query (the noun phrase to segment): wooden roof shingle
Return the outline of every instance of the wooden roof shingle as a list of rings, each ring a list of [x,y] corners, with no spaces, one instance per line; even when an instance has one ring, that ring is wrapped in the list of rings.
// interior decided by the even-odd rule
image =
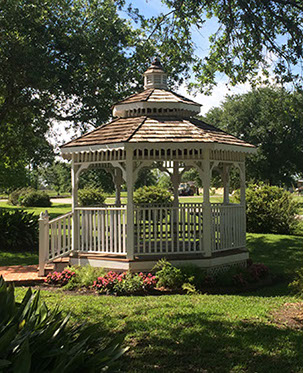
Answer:
[[[151,116],[141,116],[137,117],[121,118],[116,119],[109,123],[101,126],[89,133],[84,135],[77,139],[71,141],[63,146],[63,148],[82,146],[103,145],[117,143],[154,143],[158,142],[162,143],[167,142],[215,143],[254,148],[254,146],[223,131],[198,119],[192,118],[163,117]]]
[[[119,102],[113,106],[139,102],[163,102],[165,103],[170,102],[179,103],[177,102],[185,103],[198,106],[202,106],[201,105],[181,95],[171,91],[163,89],[155,88],[150,88],[152,89],[147,89],[139,93],[134,94]]]

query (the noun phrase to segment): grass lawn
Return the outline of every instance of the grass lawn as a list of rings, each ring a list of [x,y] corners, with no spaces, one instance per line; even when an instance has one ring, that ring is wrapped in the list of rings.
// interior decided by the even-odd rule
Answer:
[[[272,313],[285,304],[300,301],[289,294],[286,282],[274,286],[268,287],[251,294],[229,295],[179,295],[118,297],[68,294],[61,291],[41,291],[42,297],[49,306],[53,307],[58,304],[64,314],[71,313],[72,320],[77,323],[85,322],[94,325],[110,337],[123,333],[126,337],[124,344],[131,348],[117,363],[117,371],[126,373],[157,372],[182,373],[186,372],[217,373],[267,373],[288,372],[297,373],[302,371],[302,331],[278,325],[274,322]],[[247,243],[251,258],[256,262],[262,262],[269,266],[272,272],[289,276],[302,265],[302,237],[277,235],[247,234]],[[0,265],[27,264],[36,264],[39,256],[35,253],[14,253],[0,252]],[[54,204],[49,211],[52,218],[70,211],[70,205]],[[15,288],[19,301],[25,293],[26,288]],[[43,208],[28,209],[38,215]]]
[[[152,372],[208,372],[212,373],[239,372],[254,373],[301,372],[302,338],[301,331],[279,327],[272,322],[271,313],[286,302],[295,302],[296,298],[283,296],[272,296],[279,290],[272,287],[271,294],[265,290],[251,295],[226,296],[208,295],[176,295],[136,297],[126,297],[70,295],[60,292],[42,291],[42,297],[51,308],[58,304],[65,314],[70,312],[75,322],[85,322],[96,325],[102,333],[106,332],[110,335],[126,334],[125,345],[131,349],[118,361],[117,371],[134,373],[147,371]],[[17,288],[19,301],[26,289]]]

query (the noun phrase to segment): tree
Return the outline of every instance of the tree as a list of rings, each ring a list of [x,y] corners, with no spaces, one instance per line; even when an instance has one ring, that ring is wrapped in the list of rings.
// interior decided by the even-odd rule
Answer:
[[[91,170],[86,170],[82,173],[80,174],[79,183],[79,189],[86,189],[90,188],[95,189],[101,189],[105,192],[108,193],[112,193],[115,191],[115,187],[113,181],[112,175],[108,172],[102,169],[93,169]]]
[[[146,18],[136,14],[147,34],[147,42],[152,42],[155,49],[160,55],[165,57],[166,63],[177,73],[183,72],[186,79],[193,72],[197,81],[190,84],[207,93],[216,85],[217,73],[224,73],[232,86],[249,80],[253,84],[257,83],[262,76],[258,73],[263,72],[265,79],[269,77],[270,69],[273,68],[276,78],[282,82],[297,82],[302,84],[298,74],[294,68],[302,59],[302,0],[162,0],[167,7],[169,12]],[[211,20],[213,27],[216,22],[218,30],[208,37],[210,45],[206,55],[202,57],[192,37],[194,28],[204,33]]]
[[[2,2],[0,14],[0,163],[5,165],[3,172],[12,172],[17,163],[19,168],[21,159],[25,166],[31,165],[35,166],[52,161],[53,150],[47,141],[46,136],[53,120],[68,121],[84,130],[87,124],[100,125],[109,118],[112,104],[135,89],[134,80],[137,76],[136,61],[129,54],[128,50],[133,47],[138,31],[134,31],[124,19],[118,17],[116,4],[110,0],[47,0],[42,2],[38,0],[14,0]],[[0,182],[5,182],[5,175]]]
[[[135,183],[135,189],[137,189],[146,186],[153,186],[157,185],[157,181],[158,181],[157,175],[154,171],[154,170],[148,167],[145,167],[141,169],[138,174],[138,177]]]
[[[57,194],[71,192],[71,168],[70,164],[62,162],[58,162],[53,163],[51,167],[44,168],[42,171],[42,177],[49,187],[55,190]]]
[[[206,115],[204,119],[208,122],[252,144],[257,146],[257,154],[248,157],[247,164],[247,179],[269,182],[271,185],[292,184],[294,174],[302,172],[303,163],[302,152],[302,139],[303,135],[302,124],[302,107],[303,95],[301,91],[289,92],[283,88],[269,87],[255,89],[248,93],[240,95],[227,96],[225,100],[220,107],[211,109]]]
[[[196,88],[209,93],[216,80],[216,72],[225,73],[233,84],[256,80],[261,69],[267,77],[270,68],[267,56],[274,55],[276,76],[283,82],[297,79],[292,68],[302,57],[301,1],[297,0],[162,0],[168,8],[168,13],[146,18],[130,6],[125,10],[125,0],[15,0],[3,1],[0,11],[0,163],[4,165],[1,183],[6,181],[6,174],[19,170],[21,159],[24,167],[34,168],[53,160],[53,150],[47,141],[46,135],[55,121],[72,125],[86,132],[88,125],[99,126],[111,117],[111,105],[142,87],[142,73],[147,66],[149,56],[159,54],[167,71],[172,78],[169,84],[181,83],[194,73]],[[210,37],[211,48],[206,58],[198,57],[191,35],[193,27],[204,28],[209,18],[218,20],[219,31]],[[140,28],[132,27],[131,23],[118,15],[123,8],[135,22],[140,22]]]

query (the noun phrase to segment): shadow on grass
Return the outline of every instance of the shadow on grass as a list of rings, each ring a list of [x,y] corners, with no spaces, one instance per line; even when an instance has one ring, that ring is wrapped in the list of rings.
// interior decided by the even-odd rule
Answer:
[[[38,264],[39,259],[38,256],[38,250],[34,252],[16,252],[0,251],[0,266],[4,266],[23,265],[29,265]]]
[[[119,361],[117,369],[123,372],[193,372],[223,373],[238,372],[255,373],[300,372],[302,364],[302,337],[300,331],[289,329],[281,329],[271,324],[264,324],[250,320],[233,322],[210,320],[210,315],[194,313],[172,315],[170,322],[157,329],[154,320],[145,322],[141,319],[137,322],[127,321],[126,328],[129,335],[125,343],[131,346],[129,352]],[[131,336],[136,330],[136,338]],[[142,331],[140,335],[137,331]]]
[[[271,269],[272,273],[279,275],[284,275],[287,277],[293,276],[296,270],[302,267],[303,249],[303,238],[298,236],[292,236],[267,234],[247,234],[247,247],[250,253],[251,259],[255,262],[260,262],[266,264]]]

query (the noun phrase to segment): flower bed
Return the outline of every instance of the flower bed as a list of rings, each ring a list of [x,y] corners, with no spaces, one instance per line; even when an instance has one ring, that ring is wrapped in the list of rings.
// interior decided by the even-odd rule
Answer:
[[[234,267],[223,273],[213,276],[207,273],[203,270],[195,266],[175,267],[166,260],[161,260],[155,267],[155,274],[134,273],[128,272],[118,273],[113,271],[105,272],[102,271],[102,275],[91,278],[94,274],[88,266],[73,270],[66,269],[62,272],[54,272],[47,275],[46,283],[50,285],[65,286],[65,289],[84,288],[99,294],[116,295],[137,295],[171,293],[192,293],[196,292],[219,293],[236,293],[254,289],[265,285],[269,285],[273,282],[268,269],[264,264],[253,264],[250,260],[246,268],[238,267]],[[93,279],[85,287],[81,277],[86,276],[88,271],[92,272],[88,278]]]
[[[69,269],[65,269],[61,272],[55,272],[57,271],[48,274],[45,280],[46,283],[52,285],[56,285],[63,286],[67,284],[75,275],[75,272],[69,270]]]
[[[120,274],[110,271],[104,276],[98,277],[97,281],[95,281],[92,288],[99,293],[111,294],[126,295],[133,294],[148,293],[156,288],[157,282],[157,278],[150,273],[146,275],[142,273],[136,274],[132,274],[129,272],[124,272]]]

